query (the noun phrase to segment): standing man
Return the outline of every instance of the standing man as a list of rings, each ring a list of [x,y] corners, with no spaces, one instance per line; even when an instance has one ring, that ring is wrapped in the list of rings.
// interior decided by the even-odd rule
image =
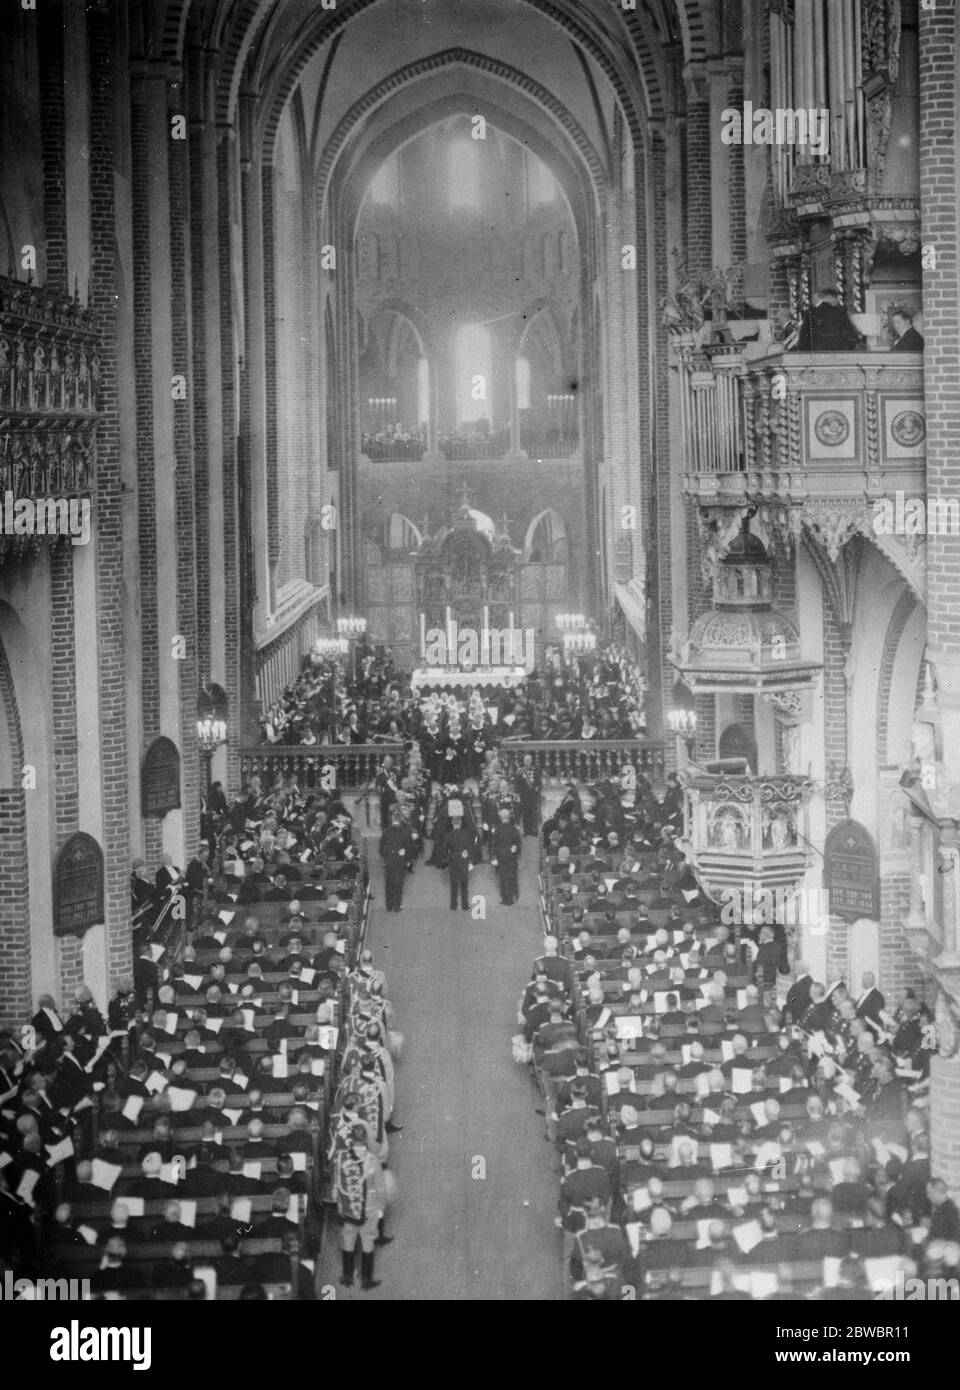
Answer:
[[[519,797],[524,835],[537,837],[538,832],[541,783],[540,776],[533,764],[533,756],[529,753],[524,755],[521,770],[518,776],[516,789]]]
[[[511,811],[506,806],[499,809],[499,822],[494,829],[491,840],[491,864],[496,867],[502,905],[513,905],[517,900],[519,891],[518,882],[518,873],[522,839],[519,829],[513,823]]]
[[[387,753],[375,778],[375,787],[378,794],[381,830],[385,830],[390,822],[389,818],[391,809],[398,799],[397,775],[392,756]]]
[[[462,803],[455,801],[449,805],[451,824],[451,828],[445,838],[445,849],[448,859],[447,864],[450,888],[450,910],[456,910],[459,895],[461,910],[469,910],[468,891],[468,877],[475,840],[475,835],[464,827]],[[454,814],[458,807],[460,814]]]
[[[348,1287],[353,1285],[357,1240],[362,1248],[360,1262],[362,1287],[365,1291],[378,1287],[381,1281],[374,1280],[375,1245],[379,1224],[386,1208],[386,1185],[382,1165],[369,1149],[366,1124],[358,1123],[350,1130],[350,1144],[336,1155],[335,1195],[337,1208],[341,1223],[342,1284]]]
[[[862,975],[861,992],[856,1001],[856,1010],[857,1016],[879,1027],[881,1023],[881,1016],[885,1008],[885,998],[876,985],[876,980],[874,974],[868,971]]]
[[[393,804],[390,809],[390,822],[384,830],[380,840],[379,852],[384,861],[385,875],[386,911],[401,912],[403,891],[407,870],[415,858],[415,844],[411,830],[402,820],[399,807]]]
[[[185,894],[187,906],[187,928],[191,928],[194,921],[201,916],[205,905],[207,885],[210,871],[209,867],[210,853],[209,845],[201,841],[196,852],[187,865],[185,876]]]

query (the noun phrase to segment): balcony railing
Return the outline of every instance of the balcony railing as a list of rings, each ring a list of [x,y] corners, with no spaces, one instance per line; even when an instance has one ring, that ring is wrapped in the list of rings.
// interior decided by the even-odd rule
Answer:
[[[628,740],[530,741],[517,739],[503,742],[499,749],[499,760],[508,777],[519,771],[525,755],[532,755],[535,767],[545,783],[588,782],[604,778],[618,777],[625,766],[630,765],[656,785],[662,785],[664,778],[664,744],[659,742],[643,740]]]
[[[509,439],[497,441],[450,439],[444,439],[438,442],[438,451],[447,461],[472,461],[503,458],[510,450]]]
[[[361,445],[361,453],[372,462],[387,462],[420,461],[426,451],[426,446],[421,440],[405,441],[396,441],[392,443],[379,443],[369,440],[364,440]]]
[[[771,886],[792,885],[800,879],[810,859],[808,805],[815,784],[801,776],[734,776],[702,774],[686,778],[686,835],[690,842],[694,863],[708,883],[723,884],[758,880]]]
[[[507,777],[518,773],[525,754],[530,754],[544,783],[587,782],[619,776],[628,764],[657,786],[664,781],[664,744],[645,740],[529,741],[519,740],[500,743],[499,761]],[[363,789],[369,785],[386,753],[398,760],[403,757],[403,743],[348,745],[264,745],[245,749],[241,755],[241,767],[244,778],[257,774],[267,789],[294,778],[303,790]]]
[[[372,781],[383,758],[390,753],[396,760],[403,756],[403,744],[386,742],[381,744],[360,744],[266,745],[245,749],[241,754],[241,771],[245,779],[258,774],[266,789],[294,779],[302,790],[313,791],[353,790],[365,788]]]
[[[748,362],[730,348],[716,355],[684,348],[681,357],[681,396],[685,454],[689,467],[682,482],[686,493],[701,500],[734,504],[747,500],[801,505],[808,497],[871,501],[882,496],[923,492],[925,477],[925,423],[922,357],[913,353],[780,353]]]

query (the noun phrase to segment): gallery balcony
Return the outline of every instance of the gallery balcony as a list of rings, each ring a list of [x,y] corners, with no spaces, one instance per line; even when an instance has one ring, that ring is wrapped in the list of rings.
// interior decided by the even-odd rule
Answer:
[[[751,360],[740,344],[705,348],[683,347],[679,355],[681,419],[684,455],[683,492],[705,508],[755,506],[780,529],[795,535],[826,508],[869,524],[877,498],[924,495],[926,470],[922,355],[913,353],[871,352],[776,353]]]
[[[684,779],[686,796],[685,829],[688,856],[710,891],[751,881],[756,887],[789,888],[798,885],[811,859],[808,812],[810,798],[815,788],[813,782],[804,776],[711,774],[692,767]]]

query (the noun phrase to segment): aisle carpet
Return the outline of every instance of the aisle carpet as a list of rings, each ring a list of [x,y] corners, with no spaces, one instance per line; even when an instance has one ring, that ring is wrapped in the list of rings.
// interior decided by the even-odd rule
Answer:
[[[542,941],[538,906],[536,840],[524,840],[520,902],[509,908],[501,907],[493,870],[484,863],[471,873],[470,892],[486,897],[486,920],[474,920],[470,912],[450,912],[446,874],[421,863],[406,884],[402,913],[384,912],[382,877],[375,839],[369,841],[373,902],[370,940],[377,966],[386,972],[389,992],[405,1042],[397,1073],[397,1117],[404,1131],[391,1137],[390,1165],[398,1184],[396,1203],[387,1223],[395,1243],[377,1253],[377,1274],[383,1286],[368,1293],[340,1287],[336,1223],[329,1223],[322,1266],[323,1284],[336,1287],[336,1298],[411,1300],[561,1300],[560,1234],[554,1224],[558,1187],[553,1146],[546,1142],[527,1069],[514,1063],[510,1046],[519,995]]]

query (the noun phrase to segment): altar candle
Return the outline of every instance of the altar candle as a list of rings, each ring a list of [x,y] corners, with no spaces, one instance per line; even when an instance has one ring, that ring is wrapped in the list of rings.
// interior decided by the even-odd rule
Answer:
[[[448,605],[446,608],[446,664],[450,665],[454,663],[452,622],[451,613],[451,609]]]
[[[421,663],[425,665],[426,657],[426,619],[425,612],[421,612],[420,617],[420,655]]]
[[[489,665],[490,636],[489,638],[489,610],[487,605],[484,605],[483,612],[483,630],[481,636],[481,644],[480,659],[481,665]]]

